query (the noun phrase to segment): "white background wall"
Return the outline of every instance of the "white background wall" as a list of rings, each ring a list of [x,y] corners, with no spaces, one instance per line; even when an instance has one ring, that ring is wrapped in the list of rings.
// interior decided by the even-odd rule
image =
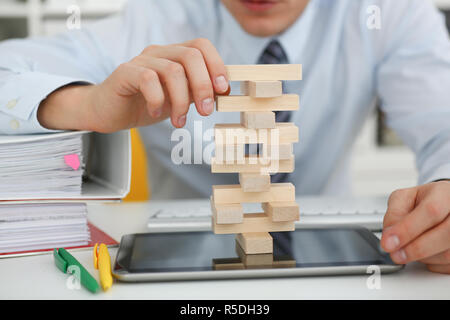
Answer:
[[[355,144],[352,155],[352,174],[354,185],[354,194],[359,195],[375,195],[391,193],[394,189],[416,185],[417,176],[413,155],[405,146],[385,147],[379,147],[376,142],[376,128],[377,118],[374,113],[366,122]],[[67,30],[66,23],[68,17],[67,8],[72,4],[76,4],[81,8],[82,18],[82,26],[102,17],[118,11],[127,0],[48,0],[42,3],[38,0],[27,0],[23,1],[9,0],[0,0],[0,21],[5,19],[10,26],[16,20],[13,28],[20,28],[21,22],[25,31],[25,35],[32,35],[53,34]],[[450,0],[433,0],[442,9],[450,9]],[[2,38],[1,32],[0,28],[0,38]]]

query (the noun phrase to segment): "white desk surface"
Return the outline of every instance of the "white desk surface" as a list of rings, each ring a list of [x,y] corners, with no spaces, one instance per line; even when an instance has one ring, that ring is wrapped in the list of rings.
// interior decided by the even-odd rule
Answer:
[[[266,279],[201,281],[154,283],[124,283],[116,282],[108,292],[90,293],[85,289],[71,290],[66,287],[67,275],[60,272],[54,265],[52,254],[34,256],[0,259],[0,299],[163,299],[310,299],[450,299],[450,276],[431,273],[421,264],[414,262],[395,274],[381,275],[381,289],[367,289],[366,282],[370,275]],[[89,205],[89,219],[119,241],[121,236],[128,233],[145,232],[147,221],[152,213],[152,203],[129,203],[123,204]],[[93,268],[91,251],[80,251],[72,253],[98,280],[98,272]],[[117,249],[109,250],[114,261]]]

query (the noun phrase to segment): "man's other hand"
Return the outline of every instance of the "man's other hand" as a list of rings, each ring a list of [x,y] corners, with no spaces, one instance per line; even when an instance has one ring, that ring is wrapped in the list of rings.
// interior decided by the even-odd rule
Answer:
[[[392,193],[388,202],[388,207],[383,224],[383,233],[381,241],[382,248],[389,253],[393,261],[398,264],[404,264],[414,261],[419,261],[425,264],[430,271],[441,273],[450,274],[450,181],[439,181],[411,188],[397,190]]]

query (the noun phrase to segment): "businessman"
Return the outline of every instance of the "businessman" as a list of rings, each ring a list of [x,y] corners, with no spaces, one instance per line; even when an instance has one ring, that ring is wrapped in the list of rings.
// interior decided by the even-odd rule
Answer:
[[[375,98],[379,99],[389,124],[416,154],[419,179],[418,186],[393,192],[389,200],[381,244],[397,264],[420,260],[433,272],[450,273],[450,71],[450,43],[443,19],[429,0],[418,0],[221,0],[131,0],[121,15],[106,19],[90,27],[53,37],[6,41],[0,45],[0,132],[7,134],[50,132],[61,130],[89,130],[106,133],[138,126],[148,150],[151,180],[155,197],[208,196],[211,184],[233,183],[233,176],[211,175],[208,164],[178,165],[171,160],[171,135],[174,128],[184,128],[192,133],[193,141],[202,145],[207,139],[193,127],[208,130],[217,122],[238,122],[236,115],[214,113],[214,96],[229,91],[229,85],[224,64],[301,63],[304,68],[304,80],[287,85],[287,91],[301,94],[302,107],[295,113],[278,112],[277,121],[293,121],[301,128],[302,139],[295,151],[296,171],[287,177],[276,177],[277,181],[290,180],[296,184],[298,194],[341,194],[348,191],[348,151],[366,116],[373,110]]]

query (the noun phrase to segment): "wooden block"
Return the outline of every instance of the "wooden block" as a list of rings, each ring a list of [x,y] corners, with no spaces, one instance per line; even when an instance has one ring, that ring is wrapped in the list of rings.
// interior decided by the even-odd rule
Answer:
[[[273,264],[273,260],[274,258],[272,253],[260,254],[247,254],[238,242],[239,241],[236,241],[235,248],[235,250],[240,259],[241,263],[247,268],[260,268],[258,267],[265,268],[271,268]]]
[[[236,235],[236,240],[246,254],[258,254],[273,253],[273,240],[271,236],[268,232],[254,232],[250,233],[241,233]]]
[[[262,203],[262,207],[265,213],[270,217],[272,221],[278,222],[285,221],[298,221],[300,217],[298,204],[294,201],[290,201],[288,202],[276,202]]]
[[[291,159],[292,156],[293,158],[293,145],[290,143],[282,143],[284,144],[273,145],[263,144],[263,146],[262,157],[267,158],[273,160],[284,160]]]
[[[222,145],[253,144],[282,144],[298,142],[299,136],[299,128],[292,123],[276,123],[275,129],[249,129],[240,124],[216,124],[214,130],[216,149]]]
[[[219,224],[231,224],[242,223],[244,215],[243,210],[242,204],[238,203],[222,204],[216,204],[214,201],[214,197],[211,197],[211,207],[215,221]]]
[[[267,98],[255,98],[248,96],[233,95],[231,96],[216,96],[216,108],[218,112],[237,112],[260,111],[275,111],[294,110],[298,110],[299,106],[299,96],[295,94],[285,94],[277,97]]]
[[[213,196],[215,204],[252,203],[277,202],[286,202],[295,201],[295,186],[291,183],[272,183],[268,191],[252,193],[244,192],[240,185],[217,185],[213,186]],[[269,230],[260,230],[264,232]]]
[[[263,65],[229,65],[225,66],[227,71],[229,81],[262,81],[285,80],[302,80],[302,66],[299,64],[265,64]]]
[[[264,98],[277,97],[283,95],[282,88],[282,81],[242,81],[241,84],[241,94],[249,96],[256,98]]]
[[[215,152],[215,159],[220,163],[232,164],[237,163],[246,163],[245,157],[245,144],[227,145],[222,145],[218,144],[220,145],[216,145]]]
[[[275,113],[270,111],[266,112],[258,112],[241,112],[241,125],[246,128],[253,129],[263,129],[276,128],[276,117]]]
[[[269,174],[249,173],[239,173],[239,182],[244,192],[261,192],[270,190],[271,179]]]
[[[217,159],[214,156],[211,160],[211,173],[256,173],[260,174],[275,173],[289,173],[294,171],[295,167],[294,155],[291,155],[291,158],[287,160],[279,160],[269,161],[271,160],[255,157],[245,157],[243,163],[239,161],[232,163]]]
[[[292,259],[288,258],[290,259],[284,259],[274,260],[272,266],[274,268],[292,268],[296,267],[296,261]]]
[[[244,219],[243,223],[237,224],[217,224],[212,217],[212,229],[215,234],[233,234],[251,232],[272,232],[287,231],[291,231],[295,230],[295,226],[293,221],[283,222],[274,222],[264,213],[256,213],[252,214],[244,214]]]
[[[245,265],[243,263],[240,258],[214,258],[216,259],[212,259],[212,263],[214,271],[215,270],[236,270],[245,269]]]
[[[271,254],[246,254],[238,242],[236,240],[235,245],[235,251],[238,257],[230,258],[213,258],[212,260],[213,270],[234,270],[260,268],[289,268],[296,267],[296,261],[290,256],[277,256],[276,258]]]

